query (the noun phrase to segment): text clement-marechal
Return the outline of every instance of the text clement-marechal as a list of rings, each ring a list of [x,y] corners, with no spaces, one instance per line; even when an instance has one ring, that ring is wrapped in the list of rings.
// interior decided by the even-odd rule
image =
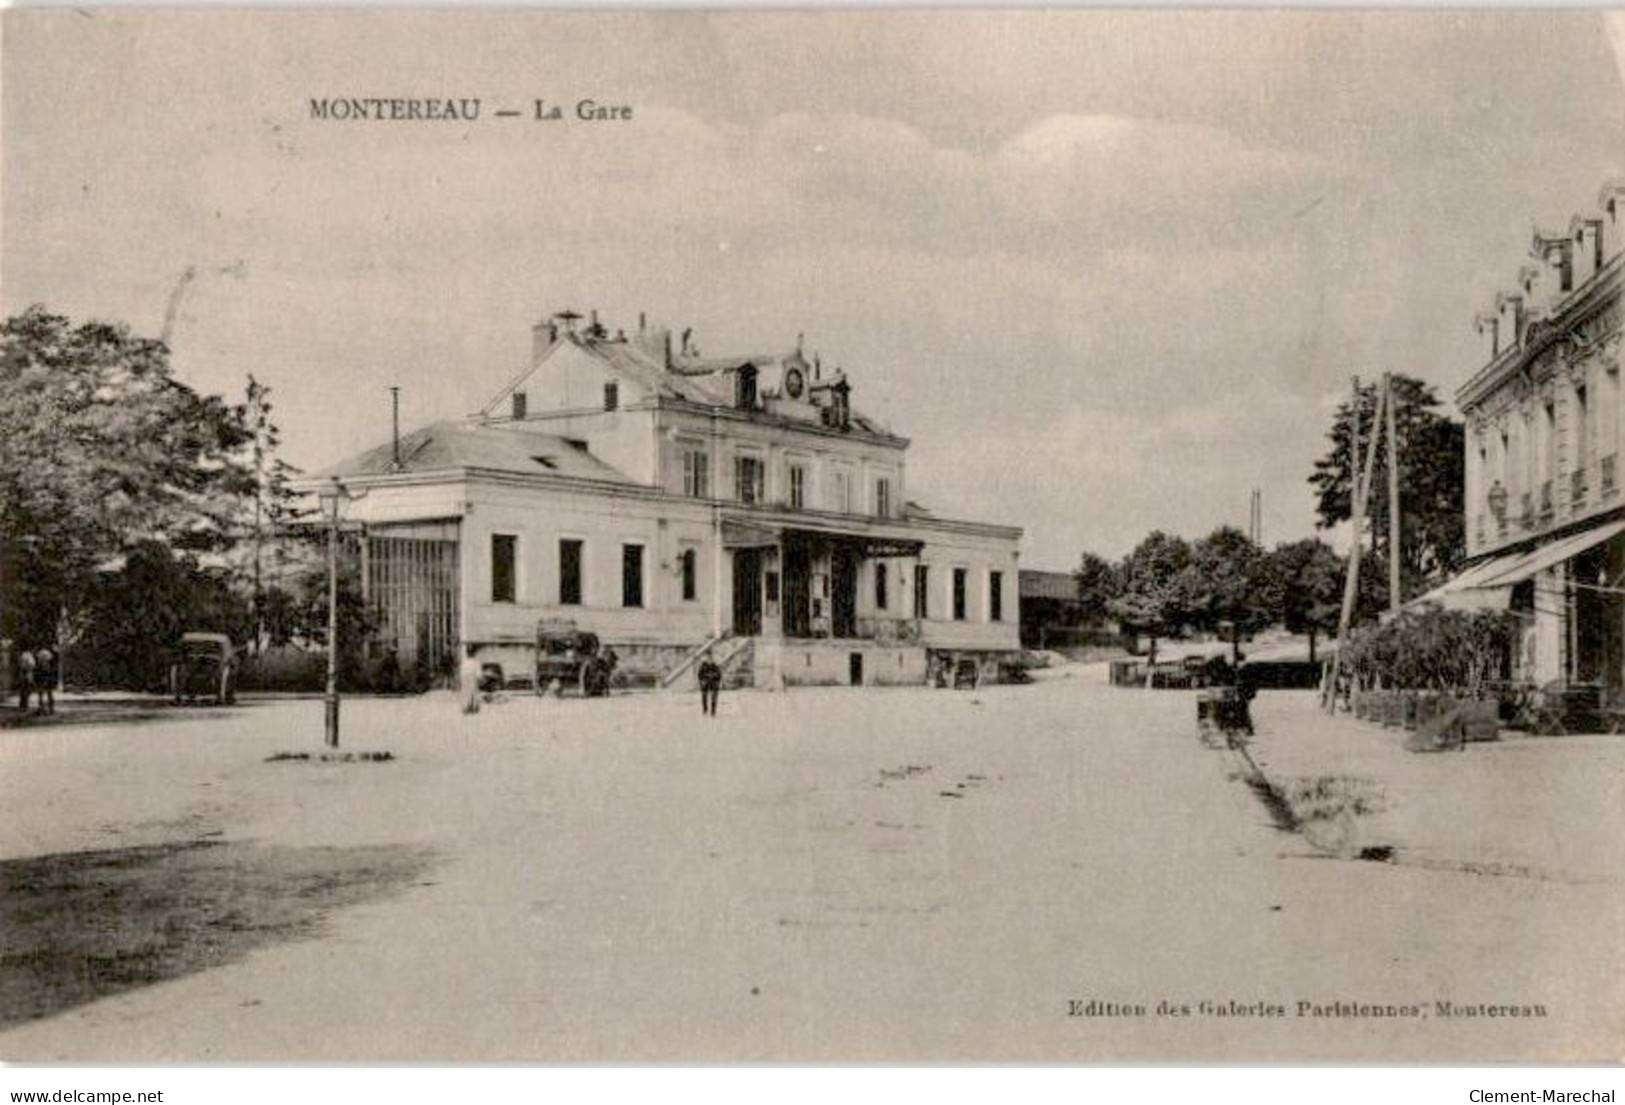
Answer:
[[[391,98],[365,97],[351,98],[313,99],[309,101],[311,118],[319,120],[344,121],[475,121],[480,117],[481,100],[477,98]]]

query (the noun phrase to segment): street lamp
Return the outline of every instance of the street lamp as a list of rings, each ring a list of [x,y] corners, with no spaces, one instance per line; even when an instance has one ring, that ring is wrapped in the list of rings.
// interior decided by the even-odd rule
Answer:
[[[324,702],[325,730],[325,745],[336,749],[339,745],[339,698],[337,682],[337,547],[341,514],[344,504],[361,496],[352,494],[335,476],[316,493],[328,525],[328,599],[327,676]]]

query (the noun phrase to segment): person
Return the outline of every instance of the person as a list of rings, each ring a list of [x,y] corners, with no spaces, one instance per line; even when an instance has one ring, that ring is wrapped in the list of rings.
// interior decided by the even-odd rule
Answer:
[[[465,654],[461,662],[459,673],[459,687],[464,697],[463,714],[477,714],[480,708],[480,690],[481,666],[476,656],[476,646],[471,644],[465,647]]]
[[[18,654],[18,678],[19,710],[26,714],[28,710],[35,679],[36,660],[32,650],[23,647]]]
[[[55,653],[49,647],[43,647],[36,652],[34,677],[37,712],[41,715],[55,715],[54,691],[58,680],[57,658]]]
[[[701,692],[703,714],[715,716],[722,679],[722,671],[714,659],[711,652],[707,650],[697,672],[697,676]]]
[[[379,688],[383,693],[394,694],[400,690],[401,672],[398,651],[392,643],[387,647],[381,662],[379,674]]]

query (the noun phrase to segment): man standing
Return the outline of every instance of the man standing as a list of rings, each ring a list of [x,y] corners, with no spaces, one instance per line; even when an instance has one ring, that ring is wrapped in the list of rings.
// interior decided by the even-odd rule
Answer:
[[[55,714],[54,692],[59,676],[56,654],[49,647],[39,649],[36,655],[34,676],[37,704],[37,712],[42,716]]]
[[[465,647],[465,654],[461,662],[459,673],[459,688],[464,697],[463,712],[468,715],[478,713],[480,708],[480,686],[481,666],[475,654],[476,648],[473,644]]]
[[[702,700],[702,714],[715,717],[722,678],[722,671],[713,658],[711,653],[708,649],[696,673],[700,687]]]
[[[25,647],[19,650],[18,659],[18,680],[19,708],[22,713],[27,713],[35,678],[36,661],[32,650]]]

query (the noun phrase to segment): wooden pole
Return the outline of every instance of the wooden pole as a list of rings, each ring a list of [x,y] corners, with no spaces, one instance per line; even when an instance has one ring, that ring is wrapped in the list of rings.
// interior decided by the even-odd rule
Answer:
[[[1398,612],[1402,600],[1400,566],[1401,542],[1398,469],[1398,450],[1396,426],[1396,408],[1393,376],[1391,372],[1384,375],[1384,386],[1388,463],[1389,535],[1390,557],[1389,573],[1390,611]]]
[[[1378,408],[1374,413],[1373,432],[1365,454],[1363,472],[1356,477],[1356,486],[1352,489],[1351,528],[1351,543],[1339,624],[1338,645],[1330,666],[1325,697],[1325,707],[1330,711],[1335,710],[1337,679],[1356,600],[1361,553],[1361,530],[1373,472],[1380,421],[1385,403],[1383,393],[1379,391]],[[1356,399],[1354,415],[1354,432],[1358,434],[1359,395],[1356,382]]]

